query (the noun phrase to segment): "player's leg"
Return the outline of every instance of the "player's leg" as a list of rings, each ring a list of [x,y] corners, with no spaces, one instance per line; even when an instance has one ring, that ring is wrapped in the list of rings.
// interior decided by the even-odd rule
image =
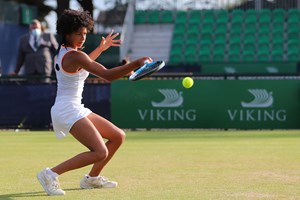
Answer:
[[[91,151],[84,152],[52,168],[52,171],[58,173],[56,174],[61,174],[65,172],[83,167],[101,161],[105,160],[108,155],[108,151],[106,147],[102,137],[91,121],[87,117],[77,121],[71,128],[70,132],[74,137],[76,139]]]
[[[112,157],[121,145],[125,139],[125,133],[120,129],[104,118],[95,114],[90,114],[88,117],[97,129],[98,131],[102,136],[102,137],[107,139],[106,146],[108,151],[108,155],[105,160],[95,163],[92,168],[89,174],[84,176],[80,183],[80,187],[84,189],[97,188],[112,188],[117,187],[118,183],[114,181],[111,181],[104,177],[99,175],[102,170]]]
[[[45,190],[47,194],[52,195],[63,195],[66,193],[59,187],[58,175],[68,171],[86,166],[90,164],[105,160],[108,154],[108,152],[102,137],[101,136],[98,131],[94,126],[92,122],[87,118],[83,118],[75,123],[71,129],[71,134],[80,142],[87,147],[90,151],[82,153],[56,166],[51,169],[46,169],[38,173],[37,177],[39,181]]]
[[[108,156],[102,161],[95,163],[91,170],[89,174],[91,176],[98,176],[104,167],[109,161],[124,141],[125,139],[125,134],[123,130],[119,128],[109,121],[102,117],[94,113],[93,113],[88,116],[89,119],[94,125],[103,138],[107,139],[106,145],[108,152]]]

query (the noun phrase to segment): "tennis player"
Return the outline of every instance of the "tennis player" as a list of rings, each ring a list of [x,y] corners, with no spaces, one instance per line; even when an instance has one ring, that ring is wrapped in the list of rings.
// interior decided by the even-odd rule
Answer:
[[[92,168],[88,174],[83,176],[83,178],[80,182],[80,187],[84,189],[99,188],[112,188],[117,187],[117,182],[111,181],[99,174],[125,140],[125,132],[104,118],[92,112],[81,103],[84,82],[90,73],[109,81],[117,79],[129,74],[134,70],[143,65],[147,60],[152,61],[151,57],[143,57],[124,65],[109,69],[94,61],[102,52],[112,46],[120,46],[121,41],[117,39],[118,33],[111,32],[106,38],[103,37],[98,47],[88,55],[80,50],[85,42],[87,33],[93,28],[94,23],[90,15],[87,11],[73,10],[69,9],[64,11],[57,21],[57,33],[62,37],[62,41],[59,46],[55,62],[55,69],[57,80],[57,93],[54,105],[51,109],[51,115],[54,131],[57,137],[61,138],[65,136],[69,133],[89,150],[79,154],[52,168],[47,168],[38,173],[37,177],[39,181],[48,195],[64,195],[65,191],[60,188],[58,176],[66,172],[92,164]],[[107,141],[105,144],[103,137]]]

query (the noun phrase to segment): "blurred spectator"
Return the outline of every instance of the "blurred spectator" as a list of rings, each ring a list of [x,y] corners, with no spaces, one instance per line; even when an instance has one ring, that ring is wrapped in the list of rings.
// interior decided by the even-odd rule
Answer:
[[[53,65],[53,56],[58,46],[56,39],[53,34],[48,33],[44,33],[41,24],[38,20],[34,19],[29,27],[29,32],[21,37],[19,43],[18,54],[16,66],[15,71],[10,75],[17,75],[23,65],[25,68],[25,75],[30,76],[34,76],[37,78],[43,78],[51,76],[52,69]]]

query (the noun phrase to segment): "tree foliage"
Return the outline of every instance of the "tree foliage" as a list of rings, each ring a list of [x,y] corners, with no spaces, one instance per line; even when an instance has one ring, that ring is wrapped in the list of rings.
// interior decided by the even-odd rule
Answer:
[[[64,10],[69,8],[70,2],[70,0],[57,0],[57,15],[60,16],[60,15]],[[80,5],[81,5],[84,10],[88,10],[92,16],[93,18],[93,10],[94,8],[92,0],[77,0]]]
[[[49,14],[50,11],[55,10],[52,7],[44,4],[44,0],[12,0],[21,4],[25,4],[33,6],[36,6],[38,10],[38,16],[37,18],[42,21],[44,20],[45,16]]]
[[[50,11],[56,11],[58,16],[64,11],[62,10],[68,9],[70,4],[70,0],[56,0],[57,2],[57,9],[54,8],[45,4],[45,0],[12,0],[21,4],[25,4],[29,5],[36,6],[38,10],[38,19],[42,21],[44,20],[45,16],[49,14]],[[84,10],[88,10],[91,14],[93,17],[93,9],[94,9],[92,0],[77,0]]]

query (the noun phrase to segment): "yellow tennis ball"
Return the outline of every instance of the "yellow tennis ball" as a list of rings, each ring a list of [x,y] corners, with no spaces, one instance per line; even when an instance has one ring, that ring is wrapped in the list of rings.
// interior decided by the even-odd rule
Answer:
[[[191,88],[193,86],[194,82],[192,78],[190,77],[185,77],[182,81],[182,85],[186,88]]]

